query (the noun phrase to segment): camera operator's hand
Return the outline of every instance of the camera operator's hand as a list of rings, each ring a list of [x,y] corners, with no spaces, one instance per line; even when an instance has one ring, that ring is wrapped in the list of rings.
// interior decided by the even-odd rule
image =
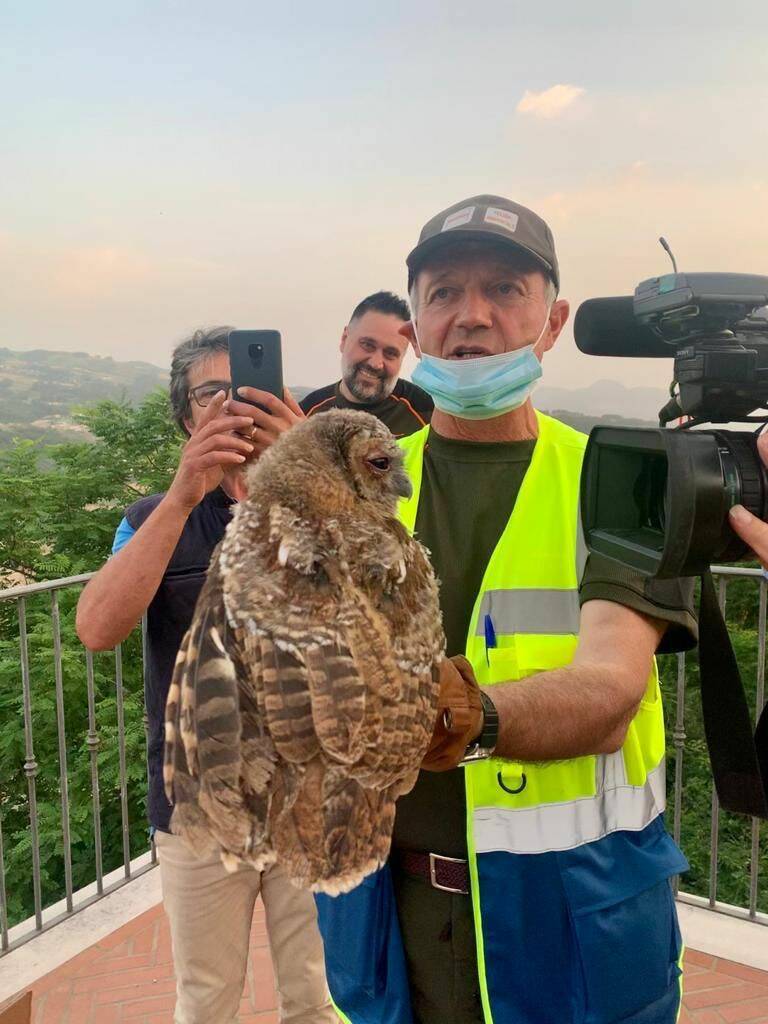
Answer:
[[[284,387],[284,400],[282,401],[270,393],[259,389],[244,386],[238,389],[237,396],[230,399],[227,405],[228,411],[235,415],[247,415],[253,420],[253,426],[250,434],[254,447],[254,452],[257,457],[273,444],[279,436],[297,423],[303,421],[306,417],[288,389]],[[268,412],[247,403],[255,402],[265,407]],[[237,400],[237,398],[247,399],[247,402]]]
[[[210,402],[203,412],[183,450],[181,459],[173,481],[166,496],[166,500],[184,510],[187,514],[201,502],[205,495],[220,484],[227,470],[243,464],[254,452],[254,444],[244,438],[253,428],[253,417],[249,414],[233,414],[225,409],[226,392],[222,390]]]
[[[737,504],[730,511],[730,522],[733,529],[752,549],[762,564],[764,568],[768,569],[768,524],[759,519],[742,506]],[[768,467],[768,433],[762,433],[758,440],[758,451],[764,464]]]

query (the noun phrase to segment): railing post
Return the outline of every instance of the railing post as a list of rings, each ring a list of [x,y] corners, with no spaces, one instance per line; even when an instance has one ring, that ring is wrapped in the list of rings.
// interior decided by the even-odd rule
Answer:
[[[4,952],[8,950],[9,944],[7,902],[7,897],[5,879],[5,870],[3,844],[2,817],[0,813],[0,949]]]
[[[766,578],[762,576],[759,585],[758,628],[758,644],[756,694],[756,723],[759,718],[765,702],[765,654],[766,632]],[[752,920],[756,919],[759,881],[760,853],[760,819],[753,817],[751,825],[750,886],[749,895],[749,915]]]
[[[88,707],[88,732],[86,742],[88,746],[91,770],[95,864],[97,892],[102,895],[103,887],[102,840],[100,795],[98,757],[100,746],[100,738],[96,729],[95,706],[95,692],[93,658],[93,652],[86,648],[87,695]]]
[[[73,886],[72,881],[71,846],[69,809],[68,770],[65,723],[60,618],[57,590],[51,592],[51,610],[54,656],[54,672],[58,746],[63,850],[64,862],[66,905],[68,910],[72,911]]]
[[[142,681],[143,685],[142,702],[142,720],[145,737],[145,749],[147,753],[147,778],[149,778],[149,764],[148,760],[149,742],[149,722],[146,707],[146,692],[148,657],[148,624],[146,611],[142,616],[141,621],[142,651]],[[153,832],[150,836],[150,846],[151,860],[153,864],[157,864],[157,850]]]
[[[714,909],[717,899],[718,873],[719,827],[719,817],[720,809],[718,796],[713,781],[711,804],[710,856],[709,905]],[[723,617],[725,619],[727,594],[727,578],[723,575],[718,575],[718,600]]]
[[[673,834],[675,842],[680,846],[682,809],[683,767],[684,750],[686,737],[685,726],[686,660],[685,653],[678,653],[677,658],[678,665],[677,680],[676,713],[673,734],[673,739],[675,750],[674,814],[673,825]],[[675,875],[673,883],[673,887],[676,895],[679,889],[679,875]]]
[[[38,819],[36,791],[36,779],[38,767],[34,752],[31,695],[31,685],[29,665],[25,597],[20,597],[17,603],[20,643],[20,656],[23,692],[25,747],[25,761],[23,767],[27,778],[33,870],[33,892],[36,930],[42,930],[42,915],[41,882]]]
[[[128,808],[126,762],[124,708],[124,696],[122,666],[122,645],[118,644],[114,649],[118,737],[119,773],[124,869],[126,879],[130,879],[131,875],[130,858],[130,841]]]

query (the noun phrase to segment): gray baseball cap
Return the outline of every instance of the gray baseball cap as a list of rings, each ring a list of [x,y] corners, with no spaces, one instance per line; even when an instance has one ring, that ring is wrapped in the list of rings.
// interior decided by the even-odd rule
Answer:
[[[406,261],[409,273],[408,284],[409,290],[416,274],[428,258],[448,244],[455,244],[458,239],[477,240],[484,238],[505,242],[533,258],[559,289],[559,270],[552,232],[544,220],[531,210],[506,198],[490,195],[480,195],[461,201],[442,211],[428,221],[422,229],[417,245],[409,254]]]

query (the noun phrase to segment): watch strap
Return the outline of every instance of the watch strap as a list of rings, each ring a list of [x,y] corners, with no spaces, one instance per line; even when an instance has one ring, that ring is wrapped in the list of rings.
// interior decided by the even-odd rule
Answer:
[[[493,701],[489,695],[481,690],[480,693],[483,710],[483,726],[478,741],[481,748],[492,753],[495,749],[498,742],[499,726],[499,718],[498,711]]]
[[[499,724],[498,712],[492,700],[484,691],[480,690],[480,694],[483,711],[483,725],[480,735],[468,745],[460,765],[466,765],[477,761],[489,759],[493,755],[498,740]]]

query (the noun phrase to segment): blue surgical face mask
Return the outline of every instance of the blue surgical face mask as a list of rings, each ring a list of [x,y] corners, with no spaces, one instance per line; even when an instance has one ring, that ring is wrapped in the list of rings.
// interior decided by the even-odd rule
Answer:
[[[444,359],[422,353],[411,380],[430,394],[439,410],[459,418],[477,420],[497,417],[522,406],[529,397],[535,384],[542,375],[542,366],[534,351],[548,327],[550,307],[548,307],[545,323],[535,342],[517,350],[496,355],[461,359]]]

